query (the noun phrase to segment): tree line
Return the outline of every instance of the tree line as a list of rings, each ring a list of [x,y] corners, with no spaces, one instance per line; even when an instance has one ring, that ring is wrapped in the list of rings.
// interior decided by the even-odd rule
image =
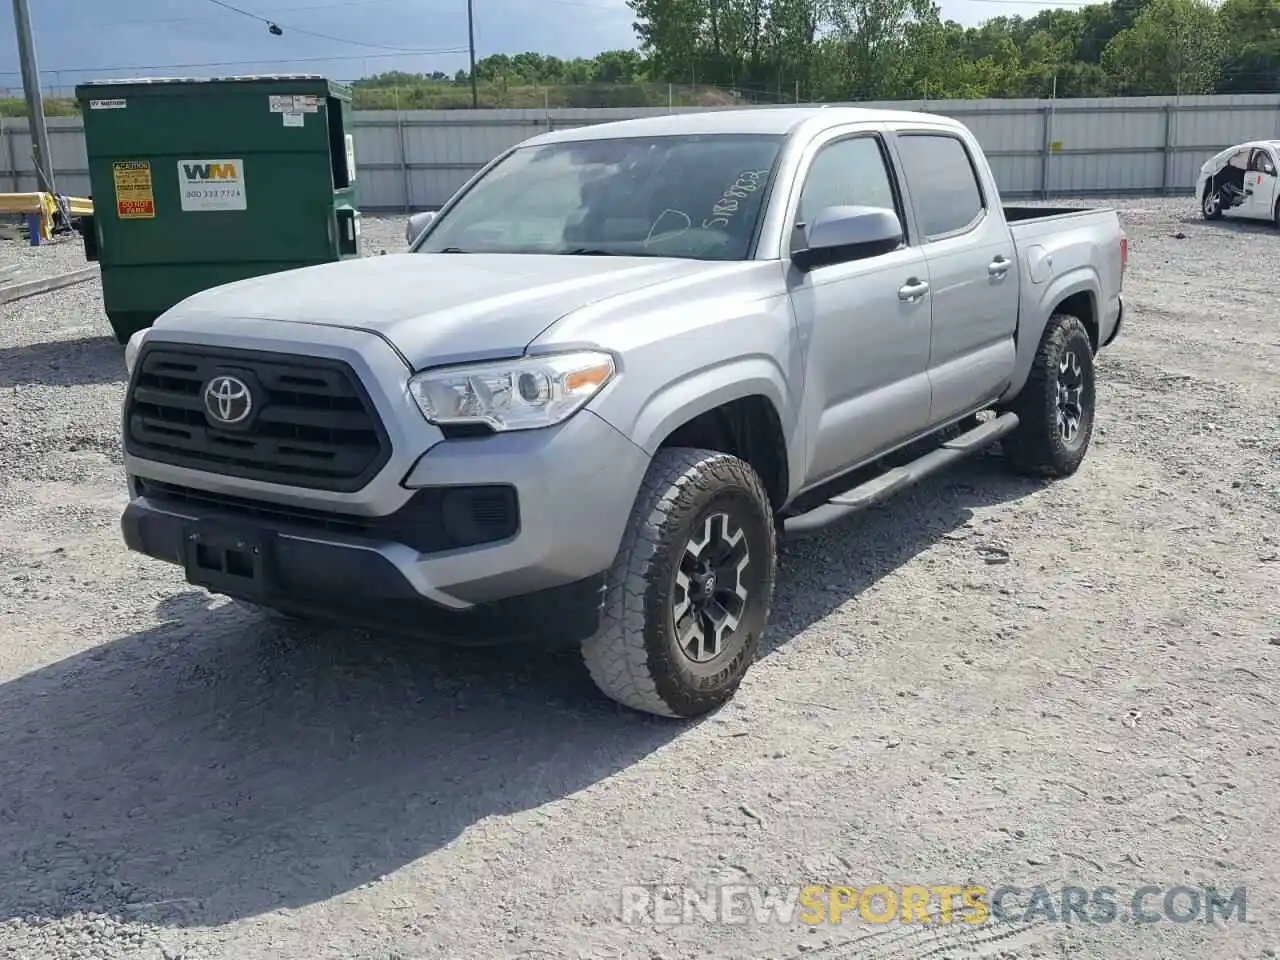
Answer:
[[[1121,0],[1022,16],[997,16],[973,28],[943,20],[933,0],[630,0],[640,49],[607,51],[593,58],[565,60],[533,53],[488,56],[476,63],[477,83],[489,105],[536,106],[530,89],[541,89],[548,105],[621,105],[714,97],[713,91],[730,91],[733,99],[762,102],[1038,97],[1068,97],[1280,92],[1280,0]],[[398,106],[469,106],[470,74],[461,70],[456,75],[388,73],[356,82],[357,105],[391,106],[386,93],[395,91]]]
[[[481,107],[722,105],[739,102],[771,103],[828,101],[1071,97],[1280,92],[1280,0],[1119,0],[1022,16],[997,16],[971,28],[943,19],[934,0],[629,0],[640,48],[605,51],[592,58],[561,59],[532,52],[486,56],[476,62],[476,82]],[[354,82],[356,109],[442,109],[471,107],[471,78],[467,71],[452,73],[386,72]],[[26,107],[20,98],[0,99],[0,116],[23,116]],[[53,115],[78,112],[71,99],[49,99],[46,106]]]

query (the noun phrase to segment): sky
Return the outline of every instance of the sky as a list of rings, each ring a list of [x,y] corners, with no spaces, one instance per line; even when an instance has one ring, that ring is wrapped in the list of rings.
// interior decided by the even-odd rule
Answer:
[[[272,36],[264,22],[220,6],[218,0],[30,0],[39,65],[46,94],[66,92],[85,79],[143,76],[206,76],[277,72],[308,72],[348,80],[387,70],[454,72],[467,66],[466,0],[224,0],[232,6],[278,23],[284,35]],[[564,58],[593,55],[603,50],[636,47],[632,15],[624,0],[473,0],[477,57],[530,50]],[[944,18],[971,25],[997,15],[1031,15],[1048,6],[1031,0],[940,0]],[[0,6],[0,90],[22,91],[13,25],[7,3]]]

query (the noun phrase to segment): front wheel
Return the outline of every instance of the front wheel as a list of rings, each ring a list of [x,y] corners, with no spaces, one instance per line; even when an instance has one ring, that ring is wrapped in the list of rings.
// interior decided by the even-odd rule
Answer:
[[[729,701],[755,659],[771,607],[777,567],[774,517],[767,494],[756,472],[745,461],[721,452],[690,448],[664,448],[654,457],[636,501],[617,558],[608,575],[600,630],[582,644],[583,659],[596,685],[611,699],[642,712],[684,719],[704,714]]]
[[[1217,188],[1210,186],[1206,190],[1202,198],[1202,213],[1205,219],[1210,220],[1220,219],[1222,216],[1222,202],[1220,193]]]
[[[1002,442],[1005,456],[1018,472],[1049,477],[1066,477],[1076,472],[1086,453],[1092,436],[1095,413],[1095,381],[1094,354],[1089,334],[1080,319],[1070,314],[1054,314],[1046,324],[1028,380],[1010,407],[1019,416],[1019,427]]]

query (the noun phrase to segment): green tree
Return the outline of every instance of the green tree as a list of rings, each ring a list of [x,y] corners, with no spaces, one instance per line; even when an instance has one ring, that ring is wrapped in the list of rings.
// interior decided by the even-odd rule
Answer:
[[[636,16],[634,27],[642,48],[650,57],[659,76],[671,82],[697,83],[699,79],[699,68],[704,66],[703,77],[705,81],[705,67],[700,61],[700,41],[707,5],[705,0],[626,0]]]
[[[898,91],[893,88],[893,79],[902,60],[909,55],[908,39],[912,25],[937,23],[938,9],[931,0],[836,0],[832,6],[832,17],[847,67],[849,95],[856,100],[891,99]]]
[[[1132,27],[1120,31],[1108,44],[1102,58],[1102,65],[1111,80],[1113,92],[1122,95],[1191,94],[1212,93],[1219,78],[1227,51],[1227,38],[1216,9],[1204,0],[1151,0],[1137,17]]]
[[[825,101],[1010,97],[1064,97],[1280,91],[1280,0],[1224,0],[1217,10],[1209,0],[1114,0],[1077,9],[1050,9],[1029,17],[999,16],[970,29],[941,19],[933,0],[629,0],[641,49],[604,51],[595,57],[565,60],[531,51],[487,56],[476,65],[482,103],[497,106],[621,106],[678,103],[788,102],[794,99]],[[389,72],[356,82],[357,104],[374,108],[469,107],[470,75],[463,69],[454,75]]]
[[[1280,0],[1225,0],[1219,12],[1224,34],[1228,39],[1229,51],[1223,65],[1222,74],[1217,90],[1226,93],[1280,93]]]

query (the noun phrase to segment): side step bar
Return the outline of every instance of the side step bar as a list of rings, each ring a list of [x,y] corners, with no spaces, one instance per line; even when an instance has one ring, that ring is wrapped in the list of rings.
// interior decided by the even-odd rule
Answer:
[[[893,468],[831,499],[810,511],[784,520],[784,532],[790,536],[799,536],[814,532],[883,500],[935,473],[985,448],[1013,431],[1020,422],[1014,412],[1006,412],[944,443],[939,447],[904,465]]]

